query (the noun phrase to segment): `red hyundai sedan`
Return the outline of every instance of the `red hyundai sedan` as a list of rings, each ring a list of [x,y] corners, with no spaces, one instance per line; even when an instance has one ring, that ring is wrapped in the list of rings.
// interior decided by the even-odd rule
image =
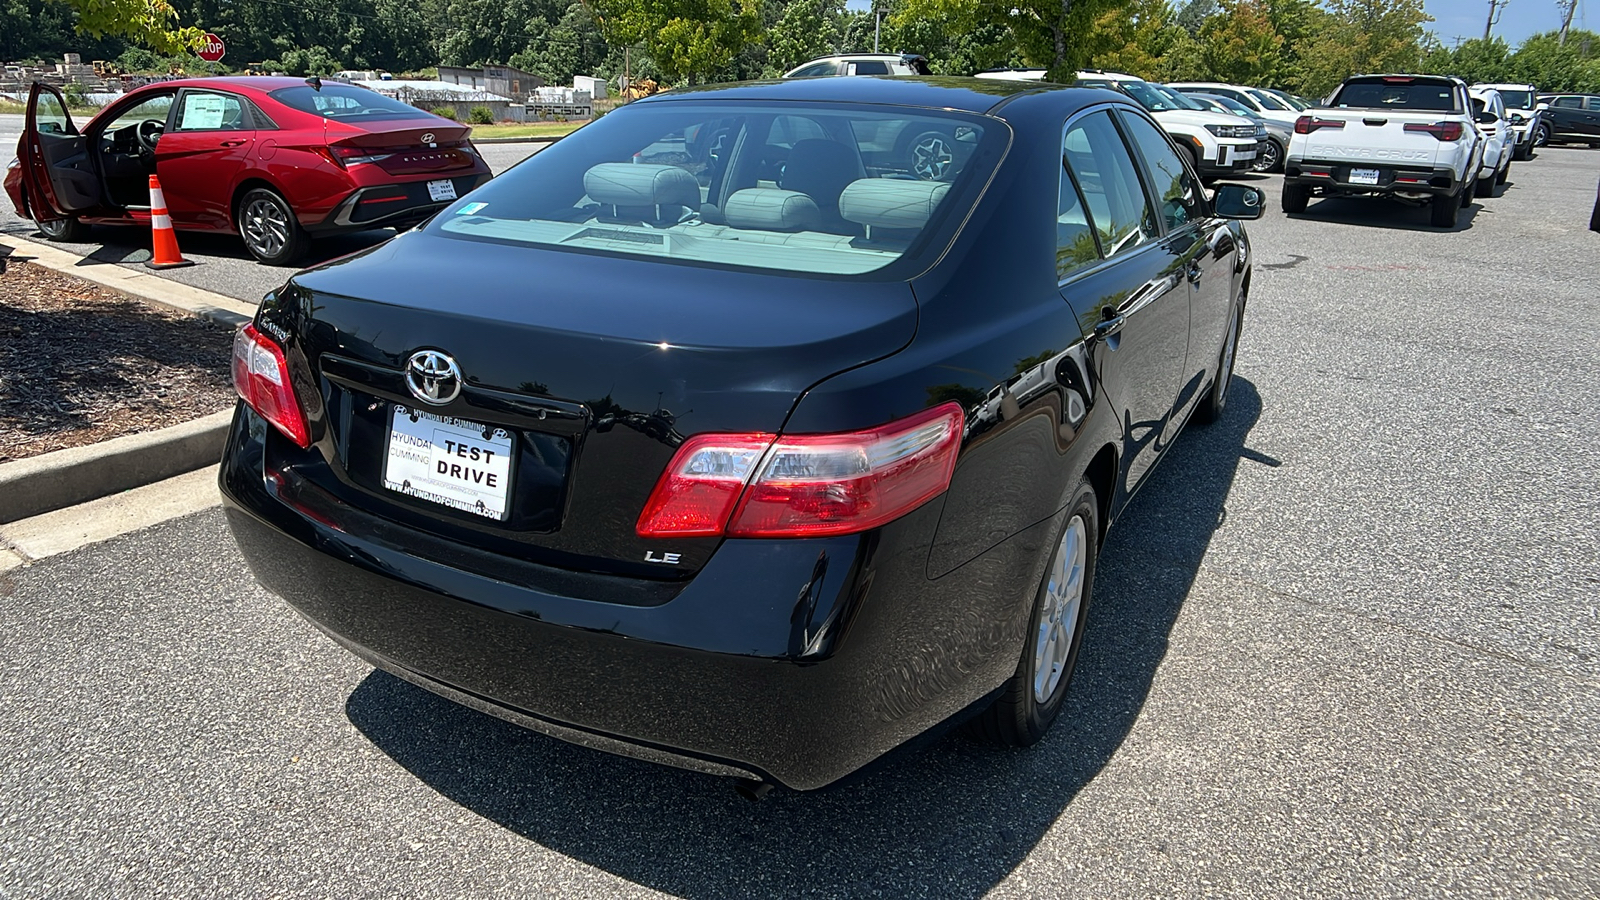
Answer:
[[[176,80],[148,85],[129,92],[77,130],[57,89],[36,83],[30,94],[24,133],[3,185],[19,215],[34,220],[48,239],[84,241],[88,224],[150,225],[148,175],[158,175],[175,229],[238,233],[253,256],[267,264],[293,264],[314,238],[340,232],[412,226],[492,177],[489,169],[468,139],[469,128],[363,88],[311,78],[242,77]]]

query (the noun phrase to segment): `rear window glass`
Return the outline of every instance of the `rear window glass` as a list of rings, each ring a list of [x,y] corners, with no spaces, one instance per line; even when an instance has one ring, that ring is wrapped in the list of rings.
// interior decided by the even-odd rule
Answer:
[[[1534,105],[1533,93],[1529,91],[1507,90],[1500,90],[1500,94],[1507,109],[1532,109]]]
[[[329,119],[370,119],[423,117],[428,115],[424,111],[367,89],[329,83],[324,83],[320,90],[307,85],[280,89],[269,94],[273,99],[290,108],[319,115]]]
[[[1379,80],[1346,82],[1337,92],[1331,105],[1336,107],[1411,110],[1442,112],[1462,112],[1456,107],[1454,86],[1448,82],[1428,81],[1387,81]]]
[[[455,238],[665,260],[841,276],[872,274],[904,259],[908,267],[944,248],[997,162],[1010,132],[996,120],[962,114],[865,105],[750,104],[677,100],[634,105],[609,114],[473,192],[434,219],[427,230]]]

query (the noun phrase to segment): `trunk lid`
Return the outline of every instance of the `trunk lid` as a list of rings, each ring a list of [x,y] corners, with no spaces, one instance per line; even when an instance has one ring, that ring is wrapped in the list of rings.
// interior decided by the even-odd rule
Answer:
[[[362,123],[340,120],[325,120],[325,134],[329,145],[337,154],[341,148],[358,148],[366,155],[378,157],[375,162],[388,173],[396,175],[421,175],[471,168],[477,164],[477,156],[472,152],[468,138],[471,128],[438,117],[420,122],[415,118],[399,120],[389,119]]]
[[[686,437],[703,432],[779,432],[797,399],[809,386],[834,373],[897,352],[914,336],[918,308],[907,283],[795,278],[452,239],[413,231],[378,247],[296,275],[261,317],[289,337],[321,396],[309,400],[301,389],[315,441],[308,452],[284,448],[281,462],[342,503],[423,531],[523,561],[589,572],[669,579],[693,574],[713,552],[720,538],[642,539],[634,526],[661,472]],[[505,431],[511,444],[507,517],[502,522],[385,488],[395,405]],[[462,394],[444,407],[421,403],[408,392],[403,375],[411,355],[426,349],[448,354],[460,368]]]

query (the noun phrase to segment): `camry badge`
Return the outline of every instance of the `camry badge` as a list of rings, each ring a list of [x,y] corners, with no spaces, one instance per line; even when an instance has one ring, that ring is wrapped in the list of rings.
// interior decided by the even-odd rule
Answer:
[[[411,354],[405,369],[405,381],[410,392],[421,401],[435,405],[446,405],[458,396],[462,387],[462,375],[457,363],[448,355],[436,350],[424,350]]]

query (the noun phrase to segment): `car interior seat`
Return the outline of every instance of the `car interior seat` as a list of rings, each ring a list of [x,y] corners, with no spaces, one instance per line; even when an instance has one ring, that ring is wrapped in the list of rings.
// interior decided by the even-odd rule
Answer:
[[[788,156],[779,186],[784,190],[807,194],[815,203],[819,212],[818,229],[825,231],[846,234],[861,234],[860,229],[840,215],[840,197],[845,187],[865,174],[857,154],[843,143],[821,139],[805,139],[795,143]]]

